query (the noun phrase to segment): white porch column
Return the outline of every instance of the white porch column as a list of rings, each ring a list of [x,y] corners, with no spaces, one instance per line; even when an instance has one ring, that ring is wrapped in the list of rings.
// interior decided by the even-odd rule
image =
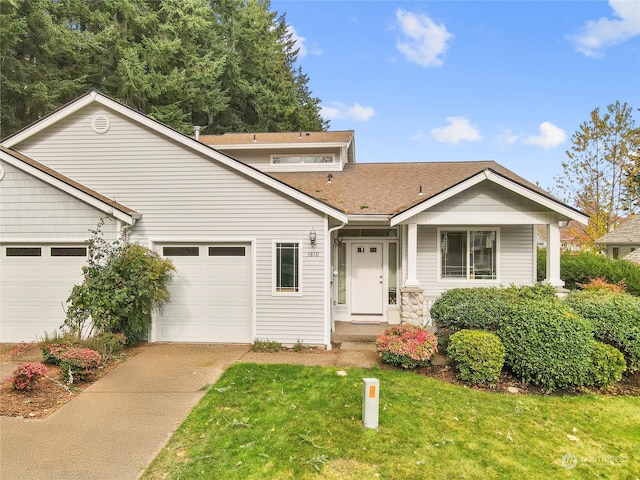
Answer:
[[[560,277],[560,260],[561,246],[559,222],[547,224],[547,245],[546,268],[546,282],[555,287],[564,287],[564,283]]]
[[[409,223],[407,230],[407,279],[405,283],[405,287],[419,287],[420,285],[417,276],[417,224],[413,223]]]

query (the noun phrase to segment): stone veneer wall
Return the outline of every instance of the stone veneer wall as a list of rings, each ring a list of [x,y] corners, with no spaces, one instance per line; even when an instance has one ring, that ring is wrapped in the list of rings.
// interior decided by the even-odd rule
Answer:
[[[406,287],[401,289],[401,304],[400,317],[401,323],[407,323],[415,325],[422,326],[424,322],[424,289],[417,287]]]

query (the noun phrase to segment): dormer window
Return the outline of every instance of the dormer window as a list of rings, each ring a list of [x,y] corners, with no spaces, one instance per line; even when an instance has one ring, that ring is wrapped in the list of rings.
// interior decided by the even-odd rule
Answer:
[[[311,155],[271,155],[271,165],[292,164],[329,164],[334,163],[334,155],[330,154],[315,154]]]

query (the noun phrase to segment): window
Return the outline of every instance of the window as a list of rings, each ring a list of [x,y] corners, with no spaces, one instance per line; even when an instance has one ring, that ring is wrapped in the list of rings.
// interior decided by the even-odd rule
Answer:
[[[346,254],[347,250],[346,247],[346,243],[343,242],[339,244],[338,251],[338,304],[342,305],[346,304]]]
[[[199,256],[199,246],[174,246],[170,247],[166,246],[168,247],[163,247],[163,256],[175,256],[173,257],[182,256]]]
[[[42,256],[42,251],[41,247],[6,247],[6,257],[38,257]]]
[[[397,244],[391,241],[388,245],[388,305],[395,305],[398,303],[397,292]]]
[[[87,247],[51,247],[51,252],[50,250],[51,257],[87,257]]]
[[[270,158],[273,165],[282,164],[329,164],[334,162],[334,155],[317,154],[319,155],[274,155]]]
[[[213,247],[209,246],[208,249],[208,256],[236,256],[243,257],[246,255],[244,246],[221,246]]]
[[[300,253],[298,243],[276,243],[275,250],[275,293],[300,293],[299,281],[300,273],[299,269],[300,261],[299,257]]]
[[[619,247],[613,247],[612,250],[612,258],[614,259],[618,259],[620,255],[619,251]]]
[[[482,279],[497,279],[497,231],[493,230],[486,231],[440,231],[441,264],[441,278]]]

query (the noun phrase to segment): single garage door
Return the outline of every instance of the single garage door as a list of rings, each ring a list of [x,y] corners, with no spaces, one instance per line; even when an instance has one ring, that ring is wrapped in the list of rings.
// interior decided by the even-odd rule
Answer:
[[[11,342],[34,341],[43,337],[45,332],[51,333],[62,325],[65,319],[66,301],[74,285],[82,282],[82,266],[86,264],[87,254],[87,247],[82,245],[21,245],[19,246],[2,246],[0,262],[0,342]]]
[[[171,259],[177,269],[174,278],[169,287],[171,298],[156,324],[156,340],[161,341],[232,343],[249,343],[251,339],[251,298],[252,286],[250,244],[219,245],[208,244],[206,245],[164,245],[160,247],[162,255]]]

